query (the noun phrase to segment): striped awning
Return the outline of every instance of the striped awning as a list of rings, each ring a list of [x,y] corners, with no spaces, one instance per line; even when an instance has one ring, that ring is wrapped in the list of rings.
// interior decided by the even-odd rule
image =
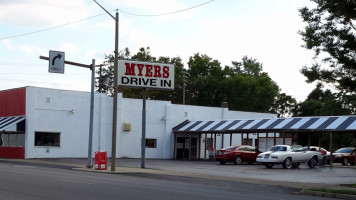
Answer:
[[[22,121],[25,119],[25,116],[12,116],[10,117],[0,117],[0,131],[4,131],[5,130],[9,127]]]
[[[356,116],[322,116],[318,117],[305,117],[283,118],[256,119],[248,120],[230,120],[208,121],[191,121],[187,120],[183,122],[177,126],[173,128],[173,132],[178,133],[258,133],[281,132],[356,132]]]

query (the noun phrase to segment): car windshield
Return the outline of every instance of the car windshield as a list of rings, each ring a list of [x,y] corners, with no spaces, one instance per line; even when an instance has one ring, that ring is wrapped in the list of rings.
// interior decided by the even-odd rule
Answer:
[[[236,148],[236,146],[228,146],[226,147],[225,147],[221,150],[232,150]]]
[[[272,151],[286,151],[287,149],[287,147],[281,146],[274,146],[269,150]]]
[[[340,149],[334,152],[337,153],[351,153],[352,149],[350,148],[344,148]]]

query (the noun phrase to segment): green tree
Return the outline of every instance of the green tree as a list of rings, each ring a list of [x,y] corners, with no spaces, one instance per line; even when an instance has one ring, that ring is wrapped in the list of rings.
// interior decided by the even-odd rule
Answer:
[[[320,82],[316,87],[308,96],[306,100],[300,103],[295,111],[294,116],[327,116],[348,115],[350,114],[350,110],[344,107],[344,105],[340,100],[339,94],[333,93],[328,89],[324,89],[322,84]],[[346,146],[354,146],[355,140],[352,133],[341,133],[339,134],[334,134],[333,139],[333,144],[334,150]],[[308,145],[308,134],[299,133],[298,136],[298,143],[304,145]],[[329,134],[321,134],[321,141],[324,148],[329,148]],[[317,134],[311,134],[311,144],[318,144],[319,139]]]
[[[224,78],[223,72],[218,61],[211,58],[206,55],[201,55],[198,53],[189,58],[188,64],[188,68],[187,72],[188,74],[186,92],[186,100],[187,104],[193,105],[210,106],[220,106],[221,102],[223,101],[222,96],[223,91],[221,87],[221,83]]]
[[[232,61],[232,68],[224,70],[230,72],[226,77],[224,88],[224,92],[231,109],[236,110],[258,112],[267,112],[271,111],[274,104],[276,98],[279,92],[279,88],[277,84],[271,79],[267,73],[263,72],[263,65],[255,59],[244,56],[241,62]]]
[[[297,107],[295,114],[294,112],[294,116],[330,116],[343,115],[347,115],[351,114],[349,109],[345,108],[339,97],[337,93],[332,93],[329,89],[323,90],[323,86],[320,82],[316,87],[308,96],[306,100],[298,104],[298,109]]]
[[[285,93],[279,93],[275,99],[275,101],[270,111],[277,114],[278,117],[286,117],[293,116],[294,113],[297,108],[297,103],[296,99]]]
[[[356,0],[310,0],[316,3],[316,7],[312,9],[306,7],[299,9],[300,14],[304,21],[308,24],[303,31],[299,31],[305,43],[304,47],[315,51],[315,58],[321,58],[323,63],[317,62],[310,67],[304,66],[301,71],[303,75],[307,77],[307,82],[320,81],[334,86],[339,91],[340,101],[355,114],[356,102],[356,58],[356,4]]]
[[[223,101],[228,101],[230,110],[236,110],[256,112],[268,112],[273,111],[284,114],[287,105],[277,107],[274,105],[288,99],[287,95],[279,95],[279,87],[263,70],[262,64],[255,59],[244,56],[241,62],[236,61],[232,62],[232,67],[226,66],[222,68],[220,62],[206,55],[201,55],[197,53],[189,58],[188,65],[188,69],[184,68],[181,58],[177,57],[172,58],[166,57],[159,57],[158,59],[150,54],[150,48],[142,48],[135,55],[131,56],[129,49],[127,48],[119,54],[119,58],[152,62],[171,63],[175,65],[175,86],[173,91],[151,90],[147,90],[147,98],[159,100],[167,100],[177,104],[183,104],[183,88],[185,84],[185,100],[186,104],[193,105],[210,106],[219,107]],[[109,77],[109,85],[100,85],[100,81],[97,82],[97,86],[101,86],[102,92],[106,92],[109,96],[113,94],[113,55],[108,55],[106,63],[109,65],[101,69],[101,73],[102,77]],[[127,98],[142,98],[142,89],[128,88],[123,88],[123,96]]]

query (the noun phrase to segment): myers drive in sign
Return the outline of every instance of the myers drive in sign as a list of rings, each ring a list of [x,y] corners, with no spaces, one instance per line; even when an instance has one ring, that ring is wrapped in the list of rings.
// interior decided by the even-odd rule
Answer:
[[[122,60],[118,60],[118,85],[122,86],[146,88],[163,89],[174,90],[174,65],[172,64],[155,63],[147,62],[136,61]]]

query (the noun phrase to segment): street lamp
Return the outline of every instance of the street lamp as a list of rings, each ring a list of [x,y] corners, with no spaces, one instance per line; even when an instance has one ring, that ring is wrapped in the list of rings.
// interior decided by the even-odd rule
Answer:
[[[94,0],[93,1],[97,4],[108,14],[115,20],[115,48],[114,73],[114,92],[113,109],[113,113],[112,132],[112,142],[111,171],[115,171],[116,163],[116,142],[117,122],[117,98],[118,86],[117,88],[118,82],[118,36],[119,20],[119,16],[117,11],[115,17],[98,3]]]

